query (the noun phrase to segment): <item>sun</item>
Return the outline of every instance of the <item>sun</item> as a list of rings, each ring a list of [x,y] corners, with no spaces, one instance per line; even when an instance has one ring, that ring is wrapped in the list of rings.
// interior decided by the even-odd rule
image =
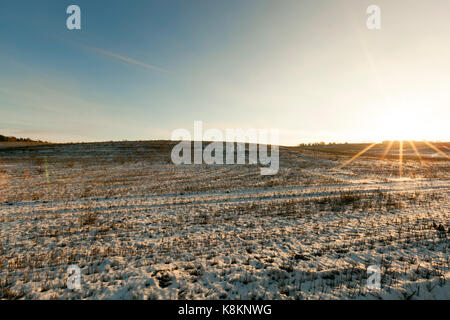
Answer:
[[[413,140],[417,141],[426,138],[420,122],[418,119],[410,114],[403,114],[399,114],[393,115],[385,120],[385,123],[381,127],[381,134],[382,140],[397,140],[401,141],[408,140]]]
[[[377,125],[377,134],[379,141],[390,140],[397,140],[401,141],[412,140],[418,141],[425,140],[434,140],[434,128],[429,127],[429,124],[423,120],[427,117],[425,108],[415,103],[411,102],[412,103],[405,104],[398,106],[389,108],[378,118],[379,125]]]
[[[378,119],[374,119],[377,123],[377,129],[375,133],[378,141],[391,141],[386,147],[381,157],[382,160],[390,152],[394,145],[394,141],[398,141],[398,158],[399,176],[402,177],[403,173],[403,156],[405,147],[410,146],[413,150],[418,160],[423,164],[422,156],[416,146],[416,142],[420,141],[450,161],[450,156],[435,145],[428,141],[436,139],[436,128],[426,120],[428,116],[426,106],[418,101],[412,99],[407,103],[399,103],[394,107],[386,108]],[[374,147],[377,143],[372,143],[348,160],[339,166],[340,169],[348,165],[353,161]]]

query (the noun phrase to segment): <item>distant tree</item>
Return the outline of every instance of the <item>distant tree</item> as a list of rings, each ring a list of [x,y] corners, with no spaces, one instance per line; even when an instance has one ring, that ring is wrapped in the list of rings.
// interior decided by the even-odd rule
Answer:
[[[19,138],[8,136],[0,135],[0,142],[33,142],[44,143],[43,141],[39,140],[33,140],[29,138]]]

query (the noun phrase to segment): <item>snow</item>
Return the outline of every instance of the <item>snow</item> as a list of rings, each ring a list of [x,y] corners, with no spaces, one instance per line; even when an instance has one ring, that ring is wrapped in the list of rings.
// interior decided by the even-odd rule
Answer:
[[[447,160],[421,162],[409,160],[403,165],[403,177],[399,178],[396,160],[359,158],[344,168],[336,169],[350,157],[305,150],[280,149],[280,173],[272,177],[261,177],[258,165],[174,165],[170,163],[171,142],[123,142],[119,143],[55,145],[0,151],[0,298],[28,299],[450,299],[448,242],[449,228],[450,165]],[[81,268],[81,290],[67,289],[67,267],[74,264]],[[381,290],[367,289],[367,267],[377,265],[381,270]],[[46,162],[50,179],[46,177]]]

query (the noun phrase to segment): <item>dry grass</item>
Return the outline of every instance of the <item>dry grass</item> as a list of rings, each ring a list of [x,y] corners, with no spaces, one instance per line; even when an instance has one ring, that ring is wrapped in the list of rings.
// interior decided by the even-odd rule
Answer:
[[[424,292],[431,297],[442,288],[448,288],[449,178],[449,162],[432,161],[421,167],[416,161],[405,164],[405,176],[414,175],[414,180],[397,182],[397,168],[392,160],[378,161],[362,158],[343,170],[335,169],[345,157],[321,152],[281,149],[281,172],[273,177],[260,177],[258,166],[173,166],[167,162],[167,152],[172,146],[171,142],[153,144],[141,142],[97,145],[49,146],[30,149],[27,153],[0,153],[0,171],[6,180],[0,195],[0,220],[2,227],[0,238],[0,298],[5,299],[90,299],[110,297],[132,299],[191,299],[196,298],[227,299],[376,298],[380,296],[403,299],[423,297]],[[368,292],[364,285],[367,265],[381,265],[383,292]],[[85,287],[80,293],[66,289],[66,268],[73,263],[81,267]],[[52,147],[48,162],[51,184],[47,183],[42,153]],[[128,290],[119,295],[124,285]]]

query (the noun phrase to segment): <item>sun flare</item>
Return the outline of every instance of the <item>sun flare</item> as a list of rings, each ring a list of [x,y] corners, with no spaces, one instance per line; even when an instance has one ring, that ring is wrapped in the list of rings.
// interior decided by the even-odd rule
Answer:
[[[419,104],[411,102],[411,103],[401,105],[394,108],[390,108],[380,116],[378,130],[377,134],[380,141],[389,140],[397,140],[402,141],[413,140],[417,141],[426,140],[435,140],[436,136],[435,132],[436,128],[433,128],[432,124],[426,122],[425,120],[427,116],[425,107]]]
[[[377,129],[375,133],[375,140],[381,141],[391,141],[386,144],[385,148],[379,159],[385,159],[389,153],[395,154],[398,160],[398,176],[402,178],[404,171],[404,161],[405,149],[410,148],[417,159],[423,165],[424,163],[422,155],[417,146],[418,141],[437,155],[450,161],[450,156],[435,144],[430,142],[438,140],[439,130],[432,122],[428,121],[429,117],[426,105],[422,99],[414,99],[410,98],[406,103],[404,99],[400,102],[398,100],[395,106],[380,110],[380,116],[373,118],[377,125]],[[340,169],[348,165],[361,156],[375,147],[379,143],[372,143],[353,156],[353,157],[341,164],[338,168]]]

